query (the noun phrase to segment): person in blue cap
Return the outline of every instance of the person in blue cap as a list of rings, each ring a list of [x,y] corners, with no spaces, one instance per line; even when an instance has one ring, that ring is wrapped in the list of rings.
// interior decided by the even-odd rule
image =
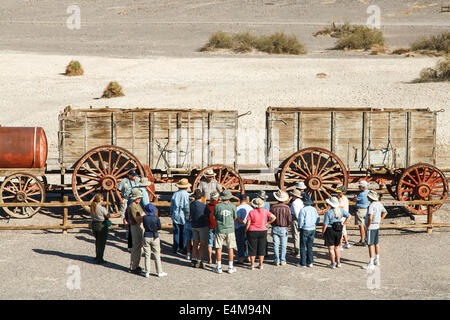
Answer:
[[[156,275],[159,277],[164,277],[168,274],[162,271],[160,252],[160,242],[159,235],[158,231],[161,230],[161,223],[159,218],[157,215],[157,208],[153,204],[149,203],[144,207],[144,211],[145,215],[141,217],[138,217],[138,222],[143,223],[144,231],[144,239],[143,243],[144,259],[144,276],[148,279],[150,272],[150,261],[151,253],[153,253],[155,260]]]

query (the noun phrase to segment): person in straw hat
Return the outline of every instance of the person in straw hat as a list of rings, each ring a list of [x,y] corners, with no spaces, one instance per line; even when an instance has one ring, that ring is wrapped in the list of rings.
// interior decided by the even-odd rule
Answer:
[[[271,206],[270,212],[275,216],[276,220],[272,224],[272,228],[273,248],[275,257],[274,262],[275,266],[286,265],[286,252],[288,237],[288,229],[292,222],[292,217],[290,209],[288,205],[286,204],[289,199],[289,196],[287,192],[280,190],[273,193],[274,198],[277,200],[277,203]],[[280,245],[281,247],[281,255],[280,252]]]
[[[370,259],[368,265],[363,267],[363,268],[371,270],[375,269],[375,265],[380,265],[379,250],[380,252],[379,241],[379,230],[380,224],[387,214],[387,212],[382,203],[378,202],[378,194],[374,191],[370,190],[367,195],[370,202],[368,210],[365,221],[366,235],[366,241],[368,246]]]
[[[299,247],[300,249],[300,237],[298,227],[298,216],[300,211],[304,206],[304,205],[301,199],[303,195],[302,189],[295,188],[290,194],[291,196],[290,208],[292,216],[291,231],[293,239],[294,245],[294,255],[298,258],[300,258]]]
[[[270,211],[270,203],[267,201],[268,197],[265,190],[261,190],[257,193],[257,197],[263,200],[264,201],[264,205],[263,208],[269,211]]]
[[[336,189],[336,197],[338,198],[339,202],[339,207],[344,209],[345,211],[350,212],[349,209],[349,201],[345,194],[345,190],[346,191],[344,186],[338,186]],[[347,232],[345,224],[343,227],[341,243],[340,244],[340,250],[343,251],[343,248],[348,249],[352,246],[350,244],[349,242]],[[345,243],[345,245],[342,245],[343,240]]]
[[[251,210],[248,215],[245,229],[245,233],[248,243],[248,254],[250,258],[250,269],[253,271],[256,257],[257,255],[259,259],[259,269],[263,269],[263,265],[264,255],[266,254],[267,232],[267,226],[275,221],[276,217],[269,211],[263,208],[264,206],[264,202],[261,198],[257,197],[250,202],[255,209]]]
[[[360,191],[358,195],[354,198],[356,210],[355,219],[355,224],[359,226],[360,232],[360,241],[354,245],[361,246],[366,246],[365,239],[365,234],[364,223],[367,212],[367,208],[369,207],[369,201],[367,195],[369,191],[368,188],[368,181],[363,180],[358,183],[358,187]]]
[[[172,250],[174,254],[179,253],[186,254],[186,240],[183,236],[184,227],[186,220],[186,218],[189,214],[189,208],[190,204],[188,191],[191,185],[186,178],[182,178],[176,185],[179,190],[172,195],[170,209],[170,214],[172,219],[173,229],[173,243]]]
[[[308,195],[304,194],[302,199],[304,206],[300,211],[298,221],[298,227],[300,231],[300,262],[295,266],[306,267],[312,267],[314,260],[313,251],[313,247],[315,235],[316,226],[320,219],[320,218],[312,200]]]
[[[328,248],[330,260],[331,262],[329,267],[333,269],[337,267],[341,267],[340,256],[340,252],[339,245],[341,240],[343,224],[347,222],[349,215],[345,210],[339,207],[339,201],[335,196],[325,200],[331,207],[325,214],[323,223],[322,232],[322,236],[325,240],[325,244]]]
[[[206,201],[210,201],[211,199],[211,193],[215,191],[220,193],[223,189],[222,185],[219,184],[215,177],[216,175],[212,168],[207,170],[204,173],[204,178],[199,182],[198,189],[200,189],[205,196],[206,197]]]
[[[221,257],[223,245],[226,245],[228,249],[228,263],[229,261],[228,273],[234,273],[237,271],[233,266],[234,253],[233,249],[237,249],[234,227],[234,221],[236,220],[242,222],[237,216],[235,205],[231,203],[232,195],[229,190],[225,190],[220,194],[222,201],[214,207],[214,217],[216,221],[216,226],[214,238],[214,245],[216,249],[216,258],[217,266],[212,270],[217,273],[222,273]]]
[[[141,273],[141,268],[139,266],[142,254],[143,238],[143,227],[139,221],[138,222],[138,217],[145,215],[142,208],[139,204],[142,198],[142,193],[138,188],[133,188],[131,194],[130,200],[132,201],[127,210],[127,215],[130,225],[130,231],[132,240],[132,244],[130,260],[130,271],[134,273]]]

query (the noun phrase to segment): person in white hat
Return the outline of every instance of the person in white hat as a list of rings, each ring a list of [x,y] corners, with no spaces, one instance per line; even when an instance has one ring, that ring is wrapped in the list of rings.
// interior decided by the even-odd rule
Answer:
[[[211,201],[211,196],[210,198],[211,193],[215,191],[220,193],[223,189],[222,185],[219,184],[215,177],[216,177],[216,173],[211,169],[209,169],[204,172],[204,178],[199,182],[198,189],[200,189],[205,196],[206,197],[206,201]]]
[[[295,188],[290,194],[291,196],[290,208],[292,216],[291,231],[293,239],[294,245],[294,255],[298,258],[300,258],[300,234],[298,228],[298,216],[300,211],[304,206],[304,205],[301,199],[303,195],[302,189]]]
[[[191,186],[187,179],[183,178],[176,185],[179,190],[174,193],[171,199],[170,214],[172,219],[173,227],[173,243],[172,250],[174,254],[179,253],[183,254],[187,254],[186,245],[187,241],[183,235],[184,227],[186,220],[186,218],[189,214],[189,208],[190,204],[188,191]]]
[[[129,200],[131,196],[131,192],[133,187],[138,187],[139,185],[140,179],[138,175],[135,170],[130,170],[127,174],[127,176],[122,179],[119,183],[117,187],[118,192],[119,190],[120,200],[120,204],[119,211],[121,215],[123,218],[128,207],[128,200]],[[127,224],[128,222],[124,220],[124,224]]]
[[[368,265],[363,267],[366,269],[373,270],[375,267],[375,265],[380,265],[379,250],[380,252],[379,241],[379,230],[380,224],[387,214],[387,212],[382,203],[378,202],[378,194],[374,191],[370,190],[367,195],[370,203],[366,217],[365,221],[366,235],[366,241],[368,246],[370,259]]]
[[[274,262],[275,266],[282,266],[286,265],[286,253],[288,237],[288,229],[292,222],[292,217],[289,206],[285,203],[289,200],[289,196],[287,192],[280,190],[273,193],[274,198],[279,202],[271,206],[270,212],[277,218],[272,224],[272,230],[273,248],[275,257]],[[281,246],[281,252],[279,251]]]
[[[367,197],[368,191],[369,193],[368,186],[368,181],[363,180],[358,183],[358,187],[360,191],[358,195],[354,198],[356,210],[355,219],[355,224],[359,226],[360,232],[360,241],[354,245],[361,246],[366,246],[365,238],[365,234],[364,223],[367,212],[367,208],[369,207],[369,201]]]
[[[340,208],[343,208],[345,211],[350,212],[349,209],[349,201],[346,195],[345,194],[345,187],[343,186],[338,186],[336,189],[336,196],[338,199]],[[344,224],[342,234],[343,236],[341,241],[340,248],[342,252],[344,248],[348,250],[351,246],[349,242],[346,227]],[[345,242],[344,246],[343,244],[342,246],[342,242]]]
[[[341,267],[340,256],[340,250],[339,245],[341,241],[343,225],[346,224],[350,214],[343,209],[339,207],[339,201],[335,196],[325,200],[332,207],[325,213],[323,222],[322,233],[322,237],[325,241],[325,246],[328,246],[329,255],[331,263],[330,263],[329,267],[333,269],[337,267]]]
[[[132,244],[130,260],[130,271],[138,274],[142,271],[139,265],[142,256],[143,236],[144,231],[143,227],[138,220],[138,217],[145,216],[143,209],[139,204],[142,198],[142,192],[136,188],[132,188],[130,200],[132,201],[127,210],[127,215],[130,225],[130,231],[132,240]]]

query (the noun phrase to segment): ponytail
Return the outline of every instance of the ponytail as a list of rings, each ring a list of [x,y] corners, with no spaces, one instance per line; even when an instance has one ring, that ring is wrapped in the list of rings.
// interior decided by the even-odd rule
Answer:
[[[101,193],[97,193],[92,200],[90,206],[91,211],[94,217],[96,214],[96,210],[97,204],[99,204],[102,200],[103,197]]]
[[[336,219],[339,219],[341,214],[341,209],[339,208],[333,208],[334,214]]]

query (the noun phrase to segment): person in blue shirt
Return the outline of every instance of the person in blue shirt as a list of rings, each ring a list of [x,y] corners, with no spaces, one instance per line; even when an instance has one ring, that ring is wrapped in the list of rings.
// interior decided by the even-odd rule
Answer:
[[[339,207],[339,200],[335,197],[331,197],[325,201],[332,207],[325,214],[323,223],[322,232],[322,236],[325,240],[325,244],[328,248],[331,263],[330,263],[329,267],[333,269],[337,267],[341,267],[340,256],[340,249],[339,245],[341,240],[342,234],[343,225],[346,224],[350,214],[343,209]]]
[[[313,247],[315,235],[316,225],[320,220],[320,218],[312,200],[308,195],[304,194],[302,197],[302,201],[305,206],[300,210],[298,218],[298,228],[300,232],[300,262],[296,266],[305,267],[312,267],[314,262],[313,251]]]
[[[368,188],[368,182],[364,180],[361,180],[358,185],[360,192],[354,199],[356,203],[355,208],[356,206],[355,224],[359,226],[361,240],[354,245],[361,246],[366,246],[365,237],[366,239],[366,234],[364,226],[365,224],[365,220],[367,212],[369,205],[369,200],[367,196],[369,191]]]
[[[189,209],[190,203],[189,198],[189,194],[187,191],[191,185],[188,180],[184,178],[179,181],[176,185],[179,190],[174,193],[171,199],[170,214],[172,219],[173,227],[173,245],[172,250],[175,255],[178,252],[185,254],[187,253],[186,246],[186,239],[184,239],[183,234],[185,222],[185,217],[189,215]]]
[[[144,228],[144,239],[143,248],[145,260],[144,269],[144,274],[147,279],[150,273],[150,261],[151,253],[153,253],[155,260],[156,275],[159,277],[164,277],[168,274],[162,271],[160,255],[160,242],[159,235],[158,231],[161,230],[161,223],[159,218],[157,215],[157,210],[155,206],[149,203],[144,208],[145,216],[137,217],[138,223],[142,223]]]

